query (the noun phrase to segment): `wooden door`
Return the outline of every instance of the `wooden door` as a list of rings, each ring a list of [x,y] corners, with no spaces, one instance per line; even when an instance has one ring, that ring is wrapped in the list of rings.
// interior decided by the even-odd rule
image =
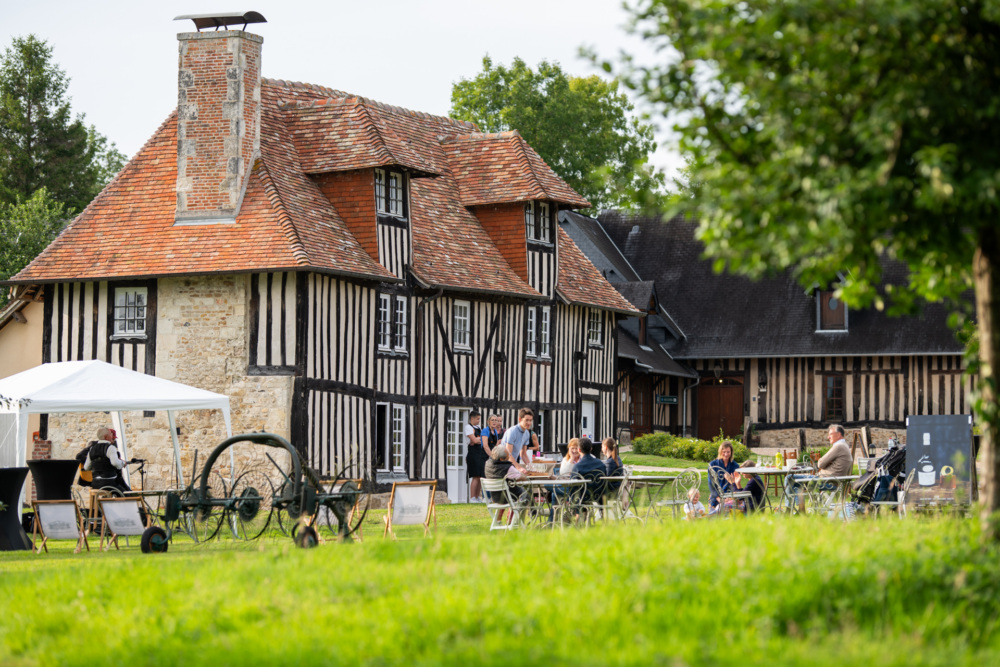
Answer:
[[[631,379],[631,417],[634,438],[652,432],[653,395],[652,384],[648,375],[634,375]]]
[[[717,382],[698,386],[698,422],[697,437],[704,440],[710,440],[719,435],[720,431],[728,437],[738,437],[743,423],[743,385],[736,380],[723,379],[722,383]]]

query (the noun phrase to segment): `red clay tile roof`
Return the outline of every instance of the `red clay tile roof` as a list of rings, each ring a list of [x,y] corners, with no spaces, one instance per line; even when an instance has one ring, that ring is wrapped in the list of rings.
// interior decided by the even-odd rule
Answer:
[[[331,204],[308,174],[395,164],[433,177],[412,179],[410,216],[413,242],[413,272],[418,281],[432,287],[533,298],[543,298],[511,269],[469,208],[471,186],[489,170],[508,170],[503,185],[478,185],[481,203],[544,199],[571,205],[588,205],[543,163],[517,133],[498,135],[469,134],[472,124],[389,106],[323,87],[264,79],[262,88],[261,157],[253,167],[243,203],[235,224],[174,226],[177,116],[173,113],[123,171],[51,245],[12,280],[20,283],[290,269],[312,270],[391,281],[396,279],[364,251]],[[565,233],[560,230],[558,292],[566,301],[625,312],[633,310],[584,257]]]
[[[383,122],[381,114],[373,114],[367,105],[354,98],[340,99],[321,99],[284,105],[284,115],[290,136],[298,151],[303,171],[309,174],[396,165],[427,174],[438,175],[435,169],[416,151],[411,148],[408,139],[400,136]]]
[[[640,311],[635,308],[608,282],[601,275],[596,268],[576,245],[560,225],[558,231],[559,257],[558,278],[556,286],[556,293],[570,304],[583,305],[612,310],[630,315],[639,315]]]
[[[238,218],[233,224],[174,226],[177,140],[176,113],[172,114],[111,184],[34,261],[11,279],[18,282],[38,282],[306,268],[345,275],[354,275],[391,280],[396,279],[362,249],[314,183],[297,168],[297,158],[280,118],[265,104],[261,136],[262,159],[254,166]]]
[[[516,131],[493,134],[476,133],[442,138],[442,145],[447,153],[452,172],[460,191],[460,202],[466,206],[539,200],[548,200],[572,207],[589,207],[590,203],[578,194],[560,178],[549,167]]]

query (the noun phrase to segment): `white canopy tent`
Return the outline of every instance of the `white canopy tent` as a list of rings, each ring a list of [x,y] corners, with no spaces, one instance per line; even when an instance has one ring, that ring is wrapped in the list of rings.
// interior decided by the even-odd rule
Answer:
[[[229,397],[115,366],[101,360],[48,363],[0,380],[0,467],[26,466],[29,414],[97,412],[110,412],[123,458],[129,459],[122,413],[128,411],[167,410],[178,478],[184,485],[174,413],[179,410],[221,410],[225,422],[227,437],[232,437]]]

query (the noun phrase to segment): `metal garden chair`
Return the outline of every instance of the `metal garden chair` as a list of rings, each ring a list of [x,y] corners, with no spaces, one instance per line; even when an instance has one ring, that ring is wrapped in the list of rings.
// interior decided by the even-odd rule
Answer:
[[[709,467],[708,474],[711,488],[713,489],[720,502],[720,506],[719,515],[723,517],[738,506],[740,501],[748,502],[752,500],[752,494],[748,491],[743,490],[729,491],[724,491],[718,479],[718,475]],[[727,500],[731,500],[733,507],[727,506]]]

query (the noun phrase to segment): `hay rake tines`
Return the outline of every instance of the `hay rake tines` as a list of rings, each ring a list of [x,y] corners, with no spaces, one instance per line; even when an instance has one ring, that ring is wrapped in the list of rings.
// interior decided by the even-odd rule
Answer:
[[[317,523],[325,525],[332,535],[337,535],[343,540],[355,534],[360,535],[360,527],[367,514],[369,494],[364,491],[360,466],[353,464],[344,468],[326,489],[313,469],[303,466],[296,450],[281,436],[260,432],[233,436],[219,444],[208,457],[200,474],[192,477],[192,482],[182,494],[168,494],[168,504],[175,508],[174,519],[197,541],[205,541],[217,535],[225,524],[235,539],[252,540],[263,535],[274,518],[285,534],[293,534],[295,526],[300,523],[307,526],[315,534]],[[224,451],[242,441],[287,452],[289,466],[283,466],[266,450],[264,456],[271,466],[258,459],[238,472],[230,467],[228,477],[214,466]],[[354,467],[359,477],[348,479],[343,476]]]

